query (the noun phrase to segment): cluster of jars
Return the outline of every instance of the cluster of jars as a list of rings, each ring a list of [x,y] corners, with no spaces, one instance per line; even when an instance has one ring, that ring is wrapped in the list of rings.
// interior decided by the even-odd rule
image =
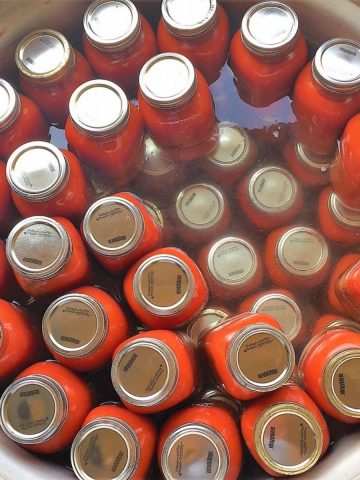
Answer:
[[[16,53],[20,94],[6,81],[0,79],[0,231],[6,242],[0,241],[0,425],[7,436],[33,453],[52,454],[71,447],[71,464],[79,480],[122,479],[146,480],[155,457],[164,480],[193,479],[236,480],[242,471],[242,437],[253,457],[273,477],[303,473],[315,465],[329,446],[329,432],[323,413],[344,423],[360,423],[359,375],[360,351],[360,254],[356,251],[360,237],[360,44],[350,39],[331,39],[319,47],[313,60],[307,64],[307,46],[292,7],[275,1],[258,3],[245,12],[241,26],[229,43],[229,20],[225,9],[214,0],[163,0],[157,34],[129,0],[96,0],[84,14],[83,57],[61,33],[49,29],[33,32],[20,41]],[[263,150],[272,147],[234,122],[216,119],[212,89],[224,88],[221,75],[229,50],[237,95],[253,108],[267,109],[289,94],[296,119],[274,148],[281,162],[267,162]],[[121,403],[99,403],[100,394],[86,382],[88,372],[107,376]],[[64,127],[69,150],[60,149],[49,142],[49,124]],[[326,313],[316,319],[306,299],[316,291]],[[310,196],[315,226],[301,216]]]

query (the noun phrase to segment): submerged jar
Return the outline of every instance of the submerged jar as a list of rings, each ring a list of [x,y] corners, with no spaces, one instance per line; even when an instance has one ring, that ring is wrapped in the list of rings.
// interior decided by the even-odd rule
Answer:
[[[187,325],[185,330],[187,335],[191,338],[196,345],[198,345],[201,336],[208,328],[216,326],[222,324],[231,314],[228,310],[222,307],[214,308],[216,307],[207,307],[193,320]]]
[[[54,30],[47,29],[32,32],[23,38],[17,46],[15,57],[16,64],[20,74],[19,78],[21,91],[36,102],[50,122],[64,127],[69,111],[69,102],[72,92],[81,84],[93,78],[93,73],[90,66],[84,56],[70,45],[68,41],[61,33]]]
[[[360,322],[360,259],[350,265],[340,274],[337,277],[334,284],[334,292],[343,310],[344,311],[353,318]]]
[[[237,81],[237,85],[240,95],[251,105],[255,107],[264,107],[290,94],[297,74],[305,64],[307,59],[307,48],[305,40],[298,27],[298,18],[294,10],[289,6],[279,2],[271,1],[267,2],[260,2],[250,8],[245,14],[242,20],[241,29],[235,33],[230,46],[230,63]]]
[[[334,266],[329,280],[328,286],[328,290],[327,295],[330,306],[338,312],[346,314],[346,309],[343,302],[340,298],[341,294],[338,288],[338,280],[348,271],[355,265],[360,261],[360,254],[354,253],[348,253],[341,257]]]
[[[9,232],[16,221],[17,213],[15,209],[11,194],[11,190],[6,176],[6,163],[0,160],[0,234],[2,238],[6,238]]]
[[[120,86],[130,98],[135,96],[137,91],[139,74],[141,69],[145,62],[157,53],[157,47],[155,35],[148,21],[138,11],[134,3],[128,0],[97,0],[90,5],[84,15],[83,23],[84,29],[83,46],[86,57],[98,77],[114,82]]]
[[[16,279],[13,271],[8,261],[6,254],[6,247],[4,242],[0,239],[0,298],[12,301],[22,295],[22,291]]]
[[[311,336],[312,338],[318,335],[326,332],[332,330],[342,329],[352,331],[360,334],[360,323],[354,321],[349,318],[343,317],[339,315],[331,314],[326,314],[319,317],[314,324]]]

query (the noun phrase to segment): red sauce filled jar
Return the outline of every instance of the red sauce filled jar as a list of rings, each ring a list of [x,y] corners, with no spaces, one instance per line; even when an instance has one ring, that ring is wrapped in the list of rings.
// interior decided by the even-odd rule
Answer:
[[[322,334],[328,331],[342,329],[351,331],[356,333],[360,333],[360,323],[354,321],[348,318],[333,314],[326,314],[319,317],[316,321],[313,327],[311,336],[312,338],[320,334]]]
[[[14,206],[11,194],[11,190],[6,176],[6,164],[0,160],[0,235],[5,238],[6,238],[10,230],[16,221],[17,213]]]
[[[305,391],[296,385],[286,385],[278,390],[258,399],[244,409],[241,420],[241,426],[244,439],[250,452],[259,465],[270,475],[275,477],[290,476],[304,473],[314,466],[325,453],[329,445],[330,437],[326,422],[318,407]]]
[[[173,160],[192,160],[210,152],[215,148],[217,139],[217,127],[212,97],[206,81],[200,72],[195,70],[191,62],[184,56],[174,53],[164,53],[154,57],[145,64],[140,72],[138,100],[140,109],[146,126],[155,143],[161,147],[168,150]],[[168,79],[165,83],[164,78]]]
[[[300,212],[303,206],[303,195],[300,187],[291,173],[281,167],[273,166],[268,166],[260,169],[246,176],[242,181],[237,189],[237,199],[243,212],[247,217],[257,228],[265,230],[271,230],[281,225],[287,224],[293,220]]]
[[[206,246],[200,251],[199,258],[199,265],[207,283],[212,296],[220,301],[236,299],[249,294],[256,290],[261,286],[263,279],[263,268],[259,257],[253,246],[245,239],[233,236],[225,237]]]
[[[54,30],[47,29],[34,31],[23,38],[17,46],[15,57],[16,64],[20,74],[20,87],[22,92],[36,102],[51,123],[64,126],[69,112],[69,102],[72,92],[81,84],[93,78],[93,73],[90,66],[84,56],[70,45],[68,41],[61,33]]]
[[[345,306],[338,296],[338,292],[337,285],[339,279],[360,260],[360,254],[354,253],[348,253],[340,258],[334,266],[329,280],[328,289],[328,299],[331,307],[337,311],[345,314],[346,312]]]
[[[26,217],[36,215],[54,216],[58,215],[73,220],[76,224],[80,222],[87,209],[90,202],[90,189],[79,161],[74,154],[66,150],[60,149],[46,142],[36,141],[24,144],[15,150],[10,157],[7,164],[7,178],[12,191],[12,197],[17,209],[22,216]]]
[[[293,226],[291,227],[282,227],[271,232],[267,238],[265,244],[265,265],[269,276],[274,285],[283,288],[288,288],[305,290],[309,290],[319,286],[326,280],[330,272],[330,255],[329,248],[326,241],[321,234],[312,228],[303,226]]]
[[[74,290],[60,297],[50,304],[44,315],[42,325],[43,336],[49,350],[55,359],[72,370],[83,371],[89,371],[97,369],[109,363],[116,347],[127,338],[129,331],[129,323],[119,304],[106,292],[96,287],[86,286]]]
[[[213,327],[222,324],[231,314],[228,310],[222,307],[207,307],[193,320],[187,325],[185,329],[186,333],[193,341],[197,346],[201,336],[209,327]]]
[[[84,26],[83,46],[86,57],[98,77],[115,82],[131,97],[136,95],[138,84],[139,73],[144,63],[157,53],[157,47],[155,35],[149,23],[138,11],[134,4],[127,0],[97,0],[91,4],[85,13],[83,22]]]
[[[283,3],[271,1],[257,3],[246,12],[242,20],[241,29],[235,33],[230,46],[230,62],[237,81],[237,86],[241,95],[251,105],[257,107],[264,107],[290,94],[296,76],[307,60],[307,48],[305,40],[298,28],[298,19],[294,10]]]
[[[12,269],[8,261],[6,254],[6,247],[4,242],[0,239],[0,298],[3,298],[12,301],[22,295],[22,291],[16,279]]]
[[[68,369],[52,361],[36,363],[24,370],[4,392],[0,401],[0,421],[2,429],[8,437],[28,450],[43,454],[52,454],[62,451],[69,445],[80,428],[86,416],[92,407],[93,397],[91,390],[83,380]]]
[[[298,120],[293,124],[293,132],[297,140],[304,144],[311,150],[320,154],[333,154],[336,148],[338,139],[346,123],[360,109],[360,43],[349,39],[336,38],[328,41],[321,45],[317,51],[314,60],[303,69],[296,80],[293,96],[293,110]]]
[[[162,0],[162,16],[158,25],[157,36],[160,52],[174,52],[184,55],[192,62],[195,67],[201,71],[208,83],[212,83],[219,77],[221,68],[224,64],[228,55],[229,33],[229,20],[225,10],[216,0],[187,0]]]
[[[6,252],[8,260],[13,269],[16,279],[23,290],[31,296],[38,297],[61,293],[87,281],[90,275],[90,266],[85,247],[78,232],[70,221],[61,217],[49,218],[51,217],[34,216],[19,222],[12,230],[9,235],[6,246]]]
[[[226,393],[239,400],[250,400],[270,391],[277,389],[288,381],[292,374],[295,362],[295,356],[293,347],[276,320],[268,315],[247,313],[234,316],[222,324],[204,332],[200,342],[211,369],[219,385]]]
[[[143,150],[144,131],[141,115],[137,108],[128,101],[123,90],[114,83],[104,80],[93,80],[78,87],[71,96],[69,107],[70,115],[66,123],[65,132],[67,140],[79,159],[102,175],[111,179],[114,184],[121,185],[128,183],[137,173],[140,167]]]
[[[147,418],[129,411],[119,406],[110,404],[103,404],[91,410],[85,419],[82,427],[72,443],[71,454],[71,461],[73,469],[78,479],[83,480],[95,480],[102,478],[145,480],[150,469],[156,446],[157,433],[154,424]]]
[[[199,387],[199,373],[193,345],[189,338],[185,334],[164,330],[152,330],[135,335],[121,344],[114,352],[111,374],[112,382],[122,402],[129,410],[139,413],[150,414],[160,412],[175,406],[190,397]]]
[[[131,193],[123,192],[100,199],[91,206],[85,215],[82,225],[82,234],[88,247],[100,264],[110,271],[116,273],[121,271],[149,252],[160,246],[162,239],[162,228],[160,223],[155,219],[150,211],[140,198]]]
[[[337,278],[334,285],[334,292],[343,310],[354,319],[360,322],[360,259],[346,268]]]
[[[16,90],[6,81],[0,78],[0,103],[1,107],[0,114],[0,157],[6,161],[14,150],[24,143],[34,140],[49,140],[49,131],[47,123],[37,105],[31,99],[17,93]]]
[[[203,276],[193,260],[185,252],[176,248],[168,247],[153,251],[136,262],[127,273],[124,280],[124,294],[133,312],[140,321],[150,329],[173,329],[183,326],[196,316],[204,307],[208,299],[208,290]]]

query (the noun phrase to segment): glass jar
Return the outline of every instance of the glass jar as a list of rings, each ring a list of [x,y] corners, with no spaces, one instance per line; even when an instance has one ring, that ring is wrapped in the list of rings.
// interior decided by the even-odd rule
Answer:
[[[9,263],[6,254],[6,247],[4,242],[0,239],[0,297],[10,301],[13,301],[14,298],[18,299],[19,296],[21,296],[22,292]]]
[[[11,194],[11,190],[6,176],[6,163],[0,160],[0,233],[1,237],[6,238],[13,225],[18,214],[15,209]]]
[[[338,297],[339,292],[337,286],[338,281],[342,276],[345,273],[355,265],[360,259],[360,254],[354,253],[348,253],[341,257],[333,267],[328,286],[328,290],[327,294],[330,306],[338,312],[346,314],[346,310],[341,299],[340,300],[341,295]]]
[[[337,277],[334,284],[334,292],[343,310],[354,319],[360,322],[360,259],[350,265],[340,274]]]
[[[326,314],[320,316],[313,325],[311,337],[313,338],[328,331],[338,329],[343,329],[355,332],[356,333],[360,333],[360,324],[348,318],[333,314]]]
[[[222,324],[227,318],[231,316],[231,312],[222,307],[214,308],[216,307],[207,307],[193,320],[186,326],[185,331],[187,335],[191,338],[196,345],[198,345],[199,340],[204,331],[211,327],[213,327]]]

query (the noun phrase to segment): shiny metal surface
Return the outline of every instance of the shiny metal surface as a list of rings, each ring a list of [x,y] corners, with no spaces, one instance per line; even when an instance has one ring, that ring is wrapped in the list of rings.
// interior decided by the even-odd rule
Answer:
[[[347,206],[343,203],[335,193],[331,193],[329,197],[328,207],[331,215],[333,216],[336,221],[348,228],[360,229],[360,210],[354,209]]]
[[[5,79],[0,79],[0,132],[4,131],[12,125],[15,121],[18,116],[20,109],[20,100],[19,96],[14,88]]]
[[[205,33],[212,27],[216,20],[217,0],[163,0],[161,8],[163,18],[166,28],[174,34],[179,36],[188,37],[196,36]]]
[[[335,157],[326,155],[320,155],[310,151],[306,146],[298,142],[295,147],[297,158],[303,163],[308,166],[317,170],[319,170],[325,174],[331,166],[335,159]]]
[[[216,149],[207,156],[208,161],[214,165],[224,169],[233,167],[242,163],[246,158],[249,148],[249,139],[247,133],[237,125],[229,122],[222,122],[217,126],[219,127],[218,142]]]
[[[144,162],[141,168],[141,172],[151,177],[156,176],[154,177],[165,175],[173,171],[177,167],[176,163],[170,160],[163,152],[154,142],[150,136],[146,136],[145,142]]]
[[[210,308],[206,308],[192,321],[187,325],[186,330],[187,335],[197,344],[201,337],[209,328],[213,328],[221,324],[229,315],[228,313],[220,309]]]

